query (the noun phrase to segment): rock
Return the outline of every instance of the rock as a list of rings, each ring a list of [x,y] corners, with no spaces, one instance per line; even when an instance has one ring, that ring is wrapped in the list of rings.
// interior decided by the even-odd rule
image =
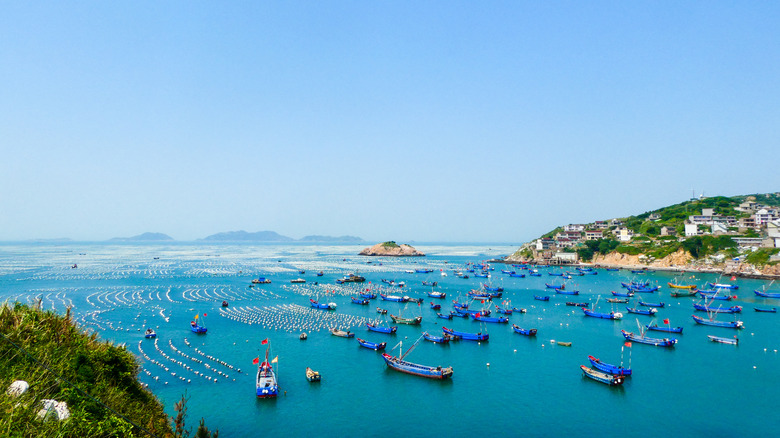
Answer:
[[[13,398],[16,398],[24,394],[29,388],[29,384],[25,381],[21,380],[17,380],[11,384],[6,392],[7,395]]]
[[[43,399],[41,402],[43,407],[37,414],[38,418],[45,421],[51,419],[56,419],[60,421],[68,419],[70,415],[66,402],[61,402],[51,399]]]
[[[397,245],[393,240],[388,242],[380,243],[368,248],[366,248],[359,253],[359,255],[370,256],[425,256],[425,254],[406,244]]]

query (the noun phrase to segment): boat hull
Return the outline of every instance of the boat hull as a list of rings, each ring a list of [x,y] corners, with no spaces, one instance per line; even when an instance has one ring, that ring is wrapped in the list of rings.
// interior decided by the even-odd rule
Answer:
[[[404,373],[418,376],[428,378],[440,380],[451,378],[453,374],[453,370],[452,367],[431,367],[407,362],[383,352],[382,356],[387,366],[392,369]]]

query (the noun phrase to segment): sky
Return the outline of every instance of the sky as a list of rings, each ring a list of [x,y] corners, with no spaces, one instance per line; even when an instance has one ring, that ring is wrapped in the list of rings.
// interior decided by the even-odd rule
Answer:
[[[780,3],[720,1],[654,2],[408,1],[244,1],[24,2],[0,0],[0,241],[65,238],[94,241],[160,231],[178,240],[194,240],[222,231],[274,231],[297,239],[310,234],[359,236],[366,240],[523,243],[560,225],[638,214],[689,199],[693,194],[730,196],[780,191],[778,140],[780,133]]]

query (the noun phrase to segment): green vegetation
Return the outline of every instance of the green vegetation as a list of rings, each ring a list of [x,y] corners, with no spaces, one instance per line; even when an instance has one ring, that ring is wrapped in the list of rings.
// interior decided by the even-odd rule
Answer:
[[[50,311],[43,311],[18,303],[12,306],[5,304],[0,307],[0,390],[4,391],[14,380],[26,380],[30,385],[29,391],[17,400],[0,394],[0,435],[12,437],[36,437],[47,436],[70,437],[147,437],[151,433],[159,437],[177,437],[190,435],[184,428],[184,416],[180,418],[183,434],[175,434],[162,406],[153,394],[143,387],[137,379],[139,368],[133,355],[125,349],[97,339],[97,335],[82,333],[72,322],[68,314],[62,316]],[[42,399],[53,399],[66,402],[71,416],[65,421],[38,421],[36,417]]]
[[[582,261],[591,261],[596,252],[602,254],[607,254],[613,251],[619,245],[618,241],[611,239],[600,239],[596,240],[584,241],[584,246],[577,249],[578,255]]]
[[[773,255],[780,253],[780,248],[761,248],[751,253],[746,257],[746,261],[751,264],[758,266],[771,265],[777,264],[777,262],[769,262],[769,258]]]
[[[694,236],[683,241],[681,246],[695,258],[699,258],[714,254],[724,250],[731,249],[736,250],[737,246],[732,238],[724,235],[720,236],[714,236],[706,235],[704,236]]]
[[[558,227],[553,230],[541,236],[541,238],[552,238],[557,234],[563,231],[563,227]]]
[[[380,245],[386,248],[396,248],[401,247],[394,241],[388,241],[383,243]]]

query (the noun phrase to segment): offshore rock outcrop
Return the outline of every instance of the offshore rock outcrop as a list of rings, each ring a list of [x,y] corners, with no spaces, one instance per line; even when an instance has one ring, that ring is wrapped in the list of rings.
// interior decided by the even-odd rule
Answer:
[[[388,242],[380,243],[368,248],[363,249],[358,255],[371,256],[394,256],[398,257],[411,256],[425,256],[425,254],[406,244],[397,245],[393,240]]]

